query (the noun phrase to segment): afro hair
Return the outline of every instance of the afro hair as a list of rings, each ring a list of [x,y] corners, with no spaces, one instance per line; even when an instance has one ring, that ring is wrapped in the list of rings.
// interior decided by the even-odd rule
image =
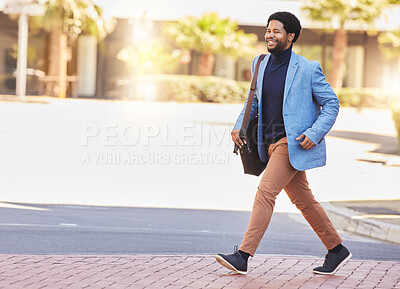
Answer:
[[[296,16],[289,12],[277,12],[270,15],[267,22],[267,26],[268,26],[271,20],[276,20],[282,23],[286,33],[295,33],[295,35],[293,41],[294,44],[300,35],[301,27],[302,29],[300,22]]]

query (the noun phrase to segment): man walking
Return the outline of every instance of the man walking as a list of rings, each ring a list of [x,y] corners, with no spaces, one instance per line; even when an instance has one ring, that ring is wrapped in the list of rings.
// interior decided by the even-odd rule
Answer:
[[[269,53],[261,62],[250,116],[252,120],[255,115],[259,114],[258,149],[261,160],[268,163],[257,190],[250,220],[239,250],[235,249],[233,254],[219,254],[215,257],[220,264],[237,273],[246,274],[248,258],[254,254],[269,224],[273,211],[276,197],[283,188],[291,200],[301,212],[328,250],[323,266],[312,269],[315,274],[334,274],[340,265],[350,259],[351,254],[346,247],[342,245],[342,240],[330,221],[320,203],[316,201],[308,185],[305,170],[325,165],[326,161],[325,135],[329,132],[336,119],[339,109],[338,99],[322,72],[320,65],[317,61],[310,61],[292,52],[292,47],[300,35],[301,25],[296,16],[288,12],[278,12],[271,15],[267,22],[265,38]],[[241,148],[245,141],[239,137],[247,100],[231,134],[235,144]],[[253,60],[252,73],[253,74],[259,56]]]

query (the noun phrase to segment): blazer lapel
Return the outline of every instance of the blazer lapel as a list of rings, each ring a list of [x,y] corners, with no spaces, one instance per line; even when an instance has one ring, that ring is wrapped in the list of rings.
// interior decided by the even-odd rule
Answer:
[[[296,54],[292,51],[291,57],[290,60],[288,67],[285,83],[284,96],[283,102],[285,102],[285,100],[289,91],[296,72],[297,71],[298,63],[298,59],[297,54]]]
[[[262,101],[262,96],[263,82],[265,70],[266,67],[269,59],[270,58],[270,54],[267,54],[261,63],[260,62],[259,73],[257,79],[257,94],[259,103],[259,107],[261,107]]]

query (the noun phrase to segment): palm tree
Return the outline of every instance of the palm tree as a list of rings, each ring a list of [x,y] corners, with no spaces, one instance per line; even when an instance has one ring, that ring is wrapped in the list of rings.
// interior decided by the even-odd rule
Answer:
[[[390,60],[392,60],[400,57],[400,27],[398,30],[394,31],[385,32],[385,33],[379,35],[378,39],[380,48],[383,52],[386,57]]]
[[[330,24],[333,27],[338,27],[335,31],[333,45],[333,50],[332,61],[333,65],[329,81],[332,86],[336,88],[341,88],[344,74],[346,49],[348,44],[348,37],[347,30],[349,26],[356,25],[359,27],[373,22],[377,17],[381,15],[383,9],[388,4],[387,0],[308,0],[302,9],[307,12],[310,18],[313,20]]]
[[[399,59],[400,57],[400,27],[398,27],[397,30],[385,32],[379,35],[378,38],[379,46],[385,56],[388,60],[392,60]],[[400,0],[388,0],[388,3],[391,4],[399,5],[400,4]]]
[[[152,40],[145,41],[135,46],[131,45],[120,50],[117,55],[117,59],[118,59],[126,63],[133,75],[155,74],[160,73],[171,73],[175,70],[179,63],[179,57],[181,56],[181,52],[177,50],[173,50],[170,46],[160,39],[150,39]]]
[[[115,23],[115,19],[106,20],[103,16],[103,10],[91,0],[42,0],[41,2],[46,8],[45,15],[31,18],[34,26],[42,28],[50,33],[49,66],[47,74],[51,76],[58,76],[58,93],[60,97],[65,97],[66,91],[67,59],[66,54],[68,42],[71,43],[75,41],[79,35],[83,33],[95,36],[98,40],[102,40],[109,33],[114,29]]]
[[[182,48],[195,50],[201,53],[198,71],[199,75],[207,76],[212,75],[215,59],[215,54],[218,53],[236,58],[240,56],[252,55],[254,46],[257,41],[257,36],[253,34],[247,34],[238,29],[238,24],[228,18],[220,19],[217,13],[205,13],[201,18],[190,16],[184,18],[178,22],[174,23],[170,23],[166,26],[165,30],[167,34],[176,44]]]

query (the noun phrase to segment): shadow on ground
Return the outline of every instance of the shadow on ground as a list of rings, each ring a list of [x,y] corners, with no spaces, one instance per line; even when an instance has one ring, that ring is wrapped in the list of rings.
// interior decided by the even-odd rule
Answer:
[[[356,141],[360,141],[368,143],[373,143],[378,145],[376,149],[368,152],[372,153],[376,153],[392,155],[400,155],[400,150],[397,138],[392,136],[387,136],[371,133],[360,132],[350,131],[336,130],[332,130],[327,136],[352,140]]]

